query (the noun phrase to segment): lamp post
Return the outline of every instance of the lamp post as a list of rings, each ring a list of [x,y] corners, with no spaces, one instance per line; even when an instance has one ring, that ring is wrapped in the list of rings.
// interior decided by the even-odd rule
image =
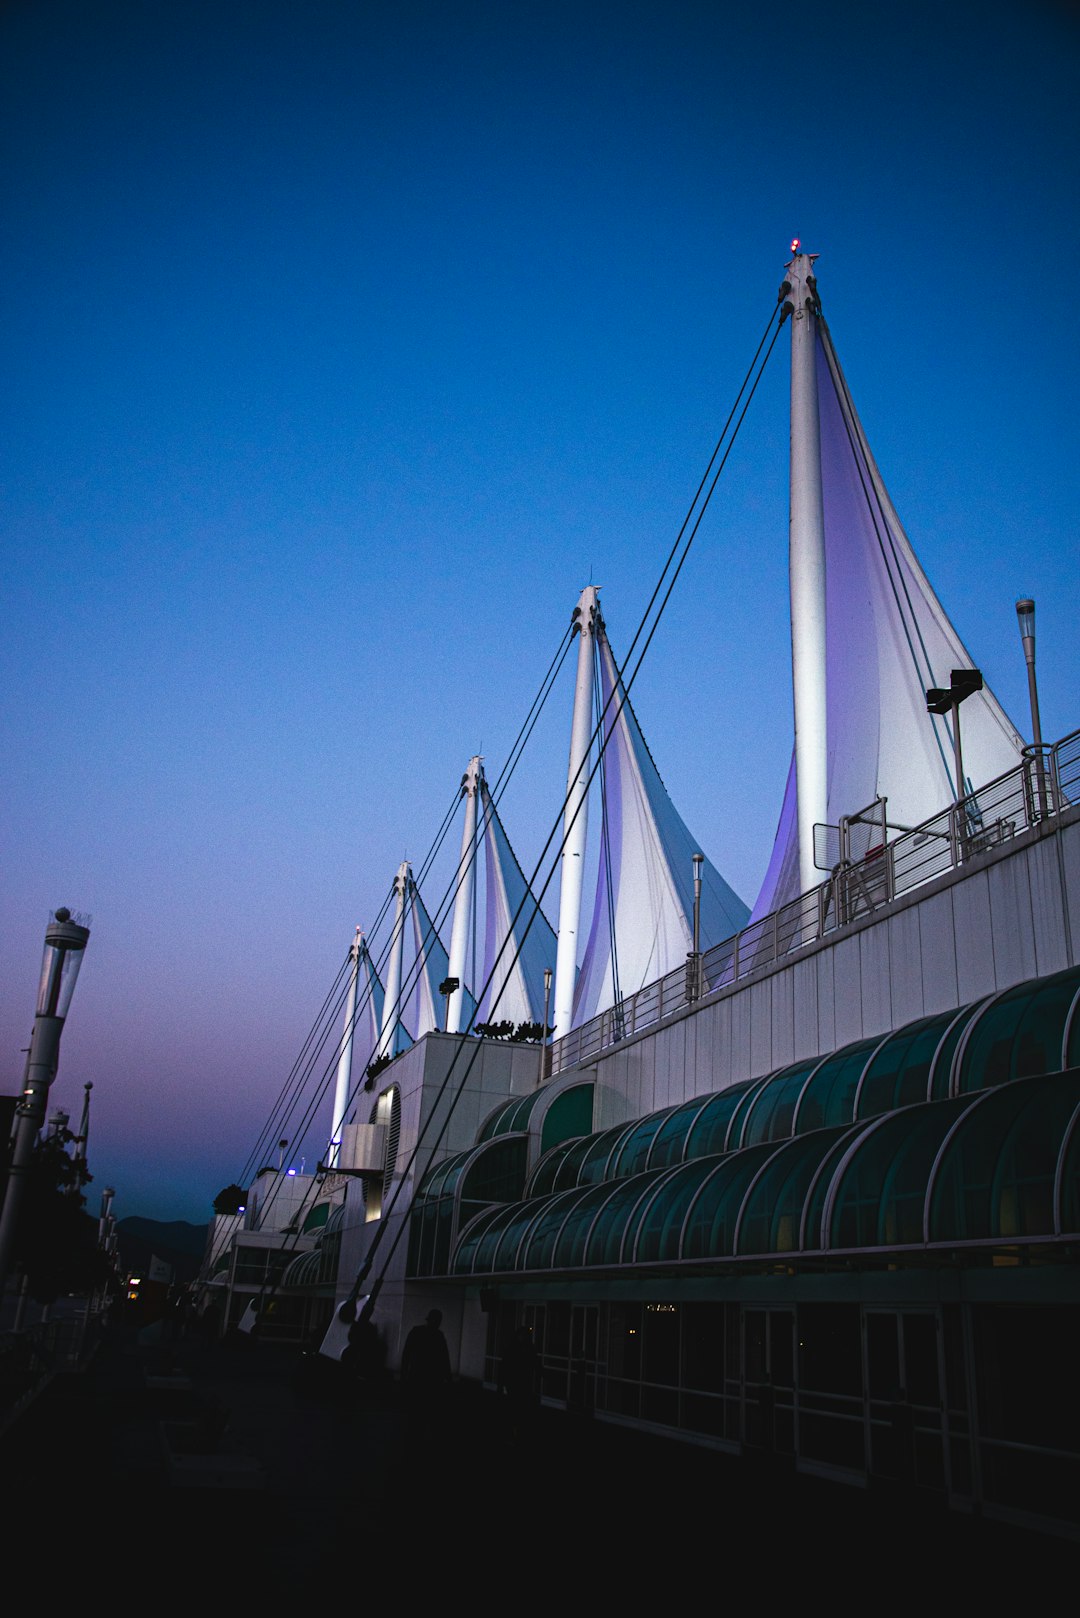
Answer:
[[[967,668],[951,670],[950,688],[931,688],[926,691],[927,710],[932,715],[944,716],[951,713],[956,786],[954,807],[950,820],[954,864],[964,858],[967,841],[967,825],[961,824],[960,807],[966,797],[960,729],[960,706],[965,699],[983,688],[983,679],[980,670]]]
[[[1033,599],[1025,598],[1016,601],[1016,611],[1027,667],[1029,698],[1032,724],[1033,741],[1037,748],[1042,746],[1042,740],[1036,676],[1035,651],[1035,603]]]
[[[964,778],[959,715],[960,704],[969,696],[984,688],[981,671],[974,669],[952,669],[949,688],[931,688],[926,691],[927,712],[936,715],[952,714],[952,735],[956,784],[955,798],[958,803],[966,796]]]
[[[693,914],[693,931],[692,952],[688,960],[687,987],[687,1000],[692,1002],[701,997],[702,984],[700,942],[700,916],[701,906],[703,853],[696,852],[692,856],[694,891]]]
[[[701,906],[703,854],[698,852],[693,854],[692,859],[694,878],[693,946],[695,955],[700,955],[700,918]]]
[[[48,1091],[57,1071],[60,1040],[89,936],[89,928],[73,920],[68,909],[61,907],[55,912],[46,930],[34,1026],[26,1064],[22,1095],[17,1107],[11,1163],[0,1223],[0,1298],[6,1286],[26,1181],[37,1138],[45,1119]]]
[[[103,1255],[107,1255],[106,1238],[112,1220],[111,1209],[116,1193],[114,1187],[104,1187],[102,1194],[98,1227],[98,1249]],[[75,1359],[81,1362],[85,1346],[90,1320],[98,1306],[98,1284],[95,1280],[88,1293],[80,1327]],[[84,1110],[82,1142],[85,1151],[86,1136],[88,1129],[89,1090],[93,1087],[88,1083],[84,1088],[87,1093]],[[101,1308],[105,1308],[108,1302],[109,1280],[103,1276],[101,1282]]]
[[[94,1084],[90,1081],[84,1085],[84,1104],[78,1133],[75,1138],[74,1149],[74,1160],[85,1165],[88,1153],[88,1144],[90,1109],[90,1093]]]
[[[455,976],[449,976],[439,983],[439,993],[446,999],[446,1005],[444,1021],[444,1032],[450,1032],[450,1025],[451,1003],[452,998],[460,986],[460,979]]]
[[[549,1039],[550,1029],[549,1024],[551,995],[553,975],[552,968],[546,967],[543,974],[544,988],[544,1005],[541,1047],[540,1082],[544,1081],[548,1076],[549,1052]]]
[[[1045,817],[1047,810],[1042,743],[1042,738],[1037,685],[1035,655],[1035,601],[1030,598],[1023,598],[1016,601],[1016,611],[1026,664],[1040,814]]]

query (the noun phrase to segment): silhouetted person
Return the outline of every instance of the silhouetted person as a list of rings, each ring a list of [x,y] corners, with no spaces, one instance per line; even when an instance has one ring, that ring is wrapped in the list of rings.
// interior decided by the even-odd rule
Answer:
[[[539,1403],[540,1389],[540,1360],[534,1345],[530,1328],[526,1326],[519,1326],[502,1357],[499,1380],[499,1392],[506,1394],[508,1399],[511,1437],[516,1440],[526,1436],[533,1423]]]
[[[406,1340],[401,1363],[401,1380],[406,1399],[416,1416],[431,1419],[439,1414],[452,1380],[448,1347],[441,1329],[442,1312],[434,1308],[428,1313],[425,1323],[412,1328]]]
[[[350,1384],[356,1390],[369,1394],[378,1387],[383,1374],[384,1352],[382,1340],[370,1314],[364,1309],[349,1330],[347,1345],[341,1356],[341,1363]]]

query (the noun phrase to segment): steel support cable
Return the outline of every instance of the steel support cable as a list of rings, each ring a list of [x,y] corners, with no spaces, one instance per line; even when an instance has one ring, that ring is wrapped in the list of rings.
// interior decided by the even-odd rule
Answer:
[[[573,640],[572,628],[567,628],[543,678],[513,745],[508,761],[496,778],[493,803],[502,797],[522,756],[560,672]],[[368,1003],[370,991],[366,990],[363,1000],[358,1003],[350,1028],[342,1031],[337,1050],[327,1063],[317,1089],[300,1121],[298,1143],[302,1145],[324,1100],[342,1050]],[[347,985],[342,991],[323,1036],[298,1087],[287,1118],[279,1127],[279,1132],[287,1126],[299,1102],[299,1097],[347,995]],[[455,793],[448,811],[421,869],[421,878],[426,874],[438,853],[452,823],[460,797],[460,790]],[[399,1021],[418,980],[424,963],[423,953],[413,963],[400,991],[393,1015]],[[466,867],[460,871],[452,893],[445,897],[422,944],[422,952],[426,951],[463,879]],[[343,1110],[346,1116],[357,1101],[367,1071],[352,1085]],[[375,968],[384,965],[392,943],[392,937]],[[473,851],[474,858],[487,823],[486,817]],[[384,916],[394,893],[392,888],[379,917]],[[485,805],[485,817],[490,813]]]
[[[303,1088],[347,997],[348,983],[342,983],[351,963],[351,946],[286,1082],[256,1143],[245,1165],[244,1176],[253,1169],[254,1163],[265,1148],[266,1142],[281,1135],[295,1109],[296,1101]],[[294,1094],[282,1113],[285,1099],[290,1083],[294,1084]],[[314,1050],[308,1051],[311,1041],[320,1025],[322,1030]],[[384,904],[376,920],[377,928],[387,907],[388,899]],[[337,994],[331,1006],[331,997]]]
[[[713,477],[651,627],[648,632],[634,667],[626,681],[609,729],[613,727],[629,698],[629,694],[689,552],[703,517],[774,347],[781,327],[778,323],[759,368],[758,359],[778,312],[774,309],[728,418],[682,527],[643,615],[631,644],[631,652],[643,633],[650,614],[700,496],[717,457],[720,445],[739,409],[739,401],[749,385],[749,392],[738,416],[727,447]],[[395,1211],[401,1191],[425,1142],[426,1126],[421,1130],[387,1204],[383,1208],[378,1227],[342,1309],[343,1313],[354,1308],[361,1289],[371,1272],[391,1214]],[[492,1007],[497,1006],[509,978],[509,974],[520,955],[541,902],[554,877],[560,855],[581,808],[580,802],[564,832],[543,885],[533,899],[533,908]],[[517,923],[531,898],[559,826],[558,818],[538,859],[526,894],[519,905],[506,940],[495,961],[482,990],[481,997],[490,988]],[[586,779],[587,789],[600,767],[606,743],[602,735],[604,718],[619,689],[615,687],[606,702],[599,724],[591,737],[581,765],[568,786],[560,817],[564,816],[569,797],[584,769],[594,743],[599,739],[597,758]],[[468,1063],[447,1108],[435,1139],[428,1149],[431,1157],[437,1151],[448,1128],[453,1112],[481,1050],[481,1044],[475,1044]],[[408,1221],[403,1216],[368,1296],[366,1308],[371,1310]],[[471,1024],[462,1032],[457,1050],[435,1096],[429,1120],[437,1115],[471,1028]]]
[[[505,765],[488,789],[488,798],[478,816],[477,832],[468,859],[459,863],[454,879],[440,900],[434,917],[430,918],[431,925],[422,942],[421,949],[425,954],[432,936],[438,936],[439,926],[448,919],[464,878],[477,859],[489,826],[521,759],[572,644],[573,627],[567,630],[520,731]],[[418,977],[419,965],[414,961],[412,970]],[[409,985],[409,994],[417,981],[415,975]],[[403,990],[401,1000],[408,998]]]
[[[856,413],[843,373],[837,360],[836,373],[840,385],[841,413],[850,448],[858,470],[861,488],[898,611],[904,623],[904,608],[899,599],[896,577],[902,588],[912,628],[919,642],[926,670],[919,669],[918,658],[905,622],[905,632],[916,673],[925,685],[934,679],[932,666],[910,595],[889,522],[867,461],[865,449],[855,428]],[[888,554],[878,524],[879,514],[888,544]],[[821,321],[832,344],[827,325],[822,316]],[[890,564],[890,554],[896,573],[895,579]]]
[[[361,1288],[370,1273],[390,1216],[394,1211],[405,1182],[425,1141],[426,1130],[422,1129],[412,1152],[400,1176],[388,1203],[382,1210],[378,1227],[349,1294],[341,1307],[342,1316],[354,1310]],[[493,1005],[497,1006],[508,980],[509,972],[520,956],[537,910],[554,876],[555,866],[580,809],[579,805],[566,828],[551,869],[536,898],[533,910]],[[451,1117],[480,1051],[480,1046],[475,1044],[471,1057],[446,1110],[442,1124],[429,1149],[432,1156],[438,1149],[449,1125]],[[391,1241],[389,1249],[368,1295],[365,1309],[372,1310],[389,1266],[406,1229],[406,1221],[403,1216]],[[686,548],[664,597],[660,611],[662,613],[676,581],[707,505],[728,457],[726,453],[724,459],[717,471],[705,502],[695,524]],[[468,1028],[463,1031],[459,1045],[449,1069],[436,1094],[429,1118],[436,1116],[459,1056],[469,1032]],[[629,696],[629,692],[659,621],[659,614],[639,655],[638,662],[630,676],[613,718],[612,725],[616,722]],[[776,333],[741,414],[732,441],[737,433],[775,342]],[[557,824],[549,837],[534,873],[532,888],[557,830]],[[484,994],[494,979],[506,947],[505,943],[482,990]],[[588,788],[600,766],[605,743],[601,743],[600,753],[586,781]],[[527,903],[527,897],[518,907],[511,930],[511,934]],[[615,696],[614,690],[605,705],[605,713]],[[589,743],[590,749],[597,736],[595,732]]]
[[[348,985],[340,986],[351,961],[351,946],[328,994],[318,1017],[271,1112],[270,1117],[245,1165],[244,1174],[249,1172],[268,1139],[272,1139],[275,1132],[279,1137],[296,1107],[297,1099],[308,1079],[312,1068],[347,997]],[[337,997],[327,1016],[326,1024],[314,1052],[310,1055],[302,1073],[296,1080],[295,1092],[284,1116],[278,1116],[289,1084],[296,1076],[312,1038],[324,1015],[336,990]],[[385,899],[372,928],[372,937],[381,924],[392,897],[392,892]],[[274,1118],[278,1118],[277,1129],[273,1130]]]
[[[276,1133],[279,1137],[290,1124],[312,1072],[323,1051],[347,998],[348,984],[342,984],[343,977],[351,961],[351,947],[303,1048],[289,1078],[295,1076],[302,1059],[336,989],[337,997],[324,1022],[323,1030],[302,1071],[293,1083],[293,1095],[283,1115],[280,1111],[282,1096],[276,1101],[270,1120],[278,1119]],[[453,819],[458,799],[456,793],[422,867],[426,871],[436,855]],[[358,1004],[348,1031],[343,1031],[339,1039],[337,1052],[328,1065],[331,1069],[340,1058],[340,1054],[359,1017],[369,1004],[371,988],[367,983],[362,1000]],[[244,1175],[253,1170],[254,1164],[267,1139],[274,1139],[267,1124],[245,1166]],[[379,912],[372,933],[376,932],[386,914],[393,896],[392,887]],[[310,1124],[305,1121],[297,1145],[303,1145]],[[324,1069],[324,1081],[320,1089],[317,1104],[321,1103],[326,1087]],[[272,1207],[277,1190],[265,1206]]]
[[[933,670],[896,549],[889,523],[871,474],[865,462],[865,452],[853,425],[855,418],[854,405],[838,360],[835,369],[840,391],[841,417],[858,474],[862,493],[916,675],[925,691],[934,681]],[[935,716],[930,716],[932,730],[947,779],[951,779],[952,767],[948,761]],[[925,665],[925,672],[919,667],[919,659],[912,638],[912,628],[918,640]],[[893,568],[898,576],[907,606],[907,614],[901,600]],[[879,528],[878,514],[888,537],[888,553]],[[832,348],[831,336],[823,315],[820,319]],[[957,795],[963,795],[963,785],[957,784]],[[948,736],[948,727],[942,717],[942,723]],[[890,552],[894,563],[890,567]]]
[[[321,1103],[326,1087],[325,1074],[334,1070],[345,1042],[345,1033],[336,1034],[336,1026],[347,1000],[348,984],[342,988],[317,1046],[312,1052],[301,1080],[296,1087],[287,1112],[280,1125],[280,1130],[292,1129],[292,1149],[297,1152],[303,1147],[306,1139],[311,1101],[306,1103],[298,1125],[294,1126],[293,1121],[302,1102],[316,1066],[325,1055],[327,1043],[333,1035],[337,1040],[337,1047],[327,1060],[327,1067],[323,1068],[317,1081],[319,1087],[316,1104]],[[359,1009],[365,1009],[370,995],[365,993],[364,1006]]]
[[[634,650],[634,648],[647,620],[658,595],[663,586],[663,582],[666,575],[678,550],[694,512],[713,467],[720,452],[722,446],[738,410],[740,402],[753,374],[762,350],[768,337],[769,332],[777,318],[778,311],[775,307],[770,314],[765,328],[760,339],[752,359],[738,391],[734,402],[725,421],[718,439],[705,470],[700,480],[689,507],[673,544],[652,594],[645,608],[637,630],[627,652],[626,662],[628,662]],[[692,543],[693,537],[696,532],[705,508],[711,495],[713,489],[729,453],[731,445],[729,444],[728,449],[714,478],[708,494],[695,522],[689,543]],[[516,765],[516,760],[508,774],[505,782],[501,785],[497,786],[497,794],[494,799],[495,806],[501,798],[502,794]],[[569,649],[569,645],[572,640],[574,630],[572,626],[567,643],[562,652],[561,656],[555,654],[560,665],[566,654]],[[742,414],[739,418],[739,426],[745,414],[749,401],[749,397],[743,407]],[[775,331],[769,347],[769,354],[771,354],[772,347],[775,343],[776,337]],[[750,396],[751,397],[754,390],[756,390],[757,383],[755,380]],[[589,747],[591,750],[592,742],[597,734],[594,730],[594,735],[590,742]],[[670,593],[670,586],[667,594],[664,599],[665,605]],[[478,1005],[482,996],[478,996]],[[586,756],[587,758],[589,749],[586,749]],[[575,783],[578,777],[575,776]],[[531,726],[529,733],[531,736]],[[761,368],[764,369],[764,363]],[[765,356],[767,361],[768,355]],[[589,779],[592,779],[591,774]],[[738,429],[736,426],[736,433]]]
[[[490,805],[484,804],[482,821],[478,820],[477,835],[468,860],[456,868],[452,884],[442,896],[421,947],[424,952],[441,923],[445,921],[471,863],[475,862],[497,803],[502,799],[533,732],[572,644],[572,629],[568,629],[563,636],[516,738],[506,762],[489,788]],[[399,995],[396,1010],[398,1018],[415,986],[422,962],[414,961]],[[455,795],[451,816],[455,812],[461,793]],[[414,883],[417,888],[426,872],[426,866]],[[355,1087],[349,1098],[349,1106],[356,1098]]]
[[[489,786],[492,810],[501,801],[534,730],[572,644],[573,626],[565,632],[542,680],[507,758],[498,775]],[[437,932],[439,924],[445,920],[470,864],[475,861],[490,819],[489,811],[485,806],[483,824],[478,824],[477,835],[469,861],[454,871],[457,878],[441,898],[432,922],[432,931]],[[399,998],[398,1013],[415,983],[412,979],[407,992],[403,990]],[[413,884],[418,887],[427,872],[429,860]],[[451,819],[461,798],[460,790],[455,796],[450,813]],[[430,938],[430,931],[423,941],[425,948]]]
[[[568,654],[573,638],[572,630],[568,628],[544,677],[539,691],[519,732],[506,765],[501,770],[483,808],[483,820],[478,826],[477,837],[470,852],[470,861],[475,861],[492,817],[515,771]],[[421,953],[413,962],[400,990],[394,1014],[398,1020],[418,981],[432,936],[437,934],[439,924],[446,919],[452,901],[456,896],[471,862],[458,867],[455,884],[443,897],[421,946]],[[355,1105],[364,1082],[362,1076],[354,1082],[345,1104],[345,1114]],[[328,1082],[329,1069],[316,1105],[320,1105]],[[451,813],[456,809],[461,794],[457,794]],[[304,1131],[309,1127],[314,1118],[309,1118]]]
[[[724,441],[738,410],[740,400],[749,383],[772,326],[778,315],[778,309],[774,308],[771,314],[715,446],[650,598],[643,611],[637,630],[626,652],[625,660],[628,664],[663,585],[664,578],[672,564]],[[773,343],[777,340],[774,332]]]
[[[293,1081],[304,1059],[310,1044],[327,1013],[328,1006],[349,966],[351,951],[346,955],[317,1015],[271,1109],[269,1116],[241,1172],[239,1183],[244,1184],[247,1176],[268,1140],[275,1120]]]
[[[329,1056],[318,1080],[314,1096],[309,1098],[298,1124],[294,1142],[297,1149],[304,1144],[315,1117],[323,1103],[346,1043],[353,1034],[358,1020],[370,1004],[372,989],[371,984],[365,984],[362,996],[358,995],[358,1001],[348,1029],[343,1029],[338,1037],[336,1049]],[[318,1044],[311,1055],[301,1080],[297,1085],[286,1117],[280,1128],[289,1127],[317,1063],[324,1053],[325,1047],[347,1000],[348,983],[342,986]],[[456,795],[423,865],[425,871],[438,852],[452,823],[458,800]],[[376,928],[385,916],[394,895],[392,887],[377,917]],[[380,964],[384,964],[393,941],[392,936],[384,949]],[[277,1188],[266,1205],[268,1209],[273,1206]],[[345,1111],[353,1104],[354,1094],[349,1095]]]
[[[304,1145],[314,1115],[325,1099],[331,1076],[335,1071],[342,1051],[360,1016],[370,1004],[372,988],[366,983],[362,999],[358,995],[358,1003],[348,1030],[343,1029],[338,1038],[337,1046],[328,1059],[319,1077],[314,1098],[309,1098],[293,1138],[294,1149],[298,1150]],[[299,1106],[317,1063],[324,1054],[326,1043],[334,1029],[348,996],[348,983],[341,988],[317,1046],[311,1053],[305,1070],[297,1084],[287,1112],[280,1124],[279,1131],[292,1127],[292,1120]],[[278,1181],[264,1206],[266,1212],[270,1211],[276,1200],[282,1181]],[[385,914],[389,904],[388,898],[380,911],[379,922]]]
[[[927,647],[912,599],[894,535],[882,502],[881,497],[867,459],[867,453],[860,434],[856,433],[854,405],[841,370],[840,377],[845,405],[845,426],[858,458],[860,469],[860,479],[880,546],[881,542],[874,513],[875,506],[880,516],[888,547],[907,606],[911,624],[920,647],[925,667],[925,683],[931,683],[935,677]],[[916,672],[923,678],[923,674],[915,657]],[[883,554],[887,569],[890,560]]]
[[[310,1046],[325,1018],[341,981],[348,969],[350,956],[348,951],[316,1017],[270,1111],[262,1130],[241,1172],[241,1183],[263,1151],[281,1109],[284,1105],[291,1085],[303,1062]]]
[[[739,406],[739,402],[746,388],[753,371],[777,314],[777,310],[775,308],[770,314],[769,318],[752,360],[719,436],[715,447],[690,504],[689,508],[667,558],[657,583],[642,615],[641,621],[626,655],[626,661],[628,662],[633,653],[635,646],[654,604],[668,570],[670,568],[686,530],[713,466]],[[565,656],[572,638],[572,630],[567,634],[566,643],[555,656],[549,669],[549,676],[556,663],[560,664]],[[502,786],[498,788],[498,796],[494,800],[496,805],[516,766],[516,759],[506,776]],[[458,798],[455,794],[454,802],[450,813],[451,817],[456,807]],[[546,694],[540,704],[541,708],[546,698]],[[534,708],[538,700],[534,699]],[[384,914],[386,906],[384,906],[382,914]],[[350,1104],[354,1098],[350,1097]],[[528,715],[525,723],[528,724]],[[528,733],[531,735],[531,726]],[[773,340],[775,343],[775,333]],[[770,344],[770,354],[772,345]],[[715,478],[713,486],[715,488]],[[696,523],[694,531],[696,533]],[[543,690],[543,681],[541,688]],[[401,1002],[399,999],[399,1007]],[[513,752],[512,748],[511,757]]]
[[[629,697],[629,691],[636,678],[693,543],[710,500],[729,457],[738,433],[772,352],[781,328],[778,324],[740,413],[730,440],[716,471],[663,597],[653,623],[638,654],[636,663],[625,685],[624,699],[619,706],[619,713]],[[631,653],[644,625],[635,636],[623,667],[629,667]]]
[[[572,627],[566,630],[543,678],[505,764],[496,779],[495,789],[500,799],[510,781],[557,679],[573,641]],[[367,996],[363,1006],[358,1006],[348,1032],[343,1031],[337,1052],[325,1068],[318,1092],[301,1121],[299,1144],[303,1143],[328,1090],[330,1074],[334,1072],[347,1038],[353,1031],[361,1011],[367,1005]],[[444,840],[455,813],[461,795],[459,790],[454,796],[449,810],[422,868],[422,874],[426,873]],[[358,1098],[364,1079],[359,1079],[353,1084],[343,1109],[346,1116]],[[413,979],[400,992],[395,1013],[397,1019],[414,986]],[[495,796],[489,791],[490,804],[485,806],[484,832],[495,809]],[[265,1205],[266,1212],[273,1207],[281,1184],[279,1179]],[[332,1019],[337,1016],[347,994],[347,986],[340,996],[327,1027],[332,1026]],[[471,853],[474,859],[481,840],[479,831]],[[390,896],[384,903],[379,919],[385,914],[393,893],[392,888]],[[260,1295],[260,1304],[265,1293],[265,1287]],[[414,962],[414,970],[418,974],[419,968]],[[320,1048],[327,1036],[324,1032]],[[272,1298],[276,1287],[270,1290]]]

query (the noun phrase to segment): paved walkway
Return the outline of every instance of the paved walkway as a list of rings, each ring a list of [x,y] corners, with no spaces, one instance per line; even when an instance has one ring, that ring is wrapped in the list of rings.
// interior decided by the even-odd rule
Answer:
[[[297,1351],[241,1341],[209,1347],[189,1340],[150,1351],[116,1330],[104,1340],[86,1373],[59,1377],[3,1441],[3,1473],[24,1502],[40,1502],[44,1511],[36,1556],[86,1554],[100,1573],[109,1564],[134,1581],[176,1571],[192,1593],[349,1600],[371,1593],[476,1604],[543,1598],[574,1606],[663,1594],[681,1604],[701,1586],[711,1602],[767,1592],[828,1599],[843,1610],[865,1600],[914,1592],[952,1601],[1014,1588],[1037,1606],[1074,1565],[1076,1548],[1055,1539],[946,1512],[934,1501],[897,1500],[545,1409],[528,1435],[514,1437],[496,1397],[460,1383],[436,1421],[418,1420],[403,1406],[393,1383],[378,1398],[346,1398],[327,1362],[302,1361]]]

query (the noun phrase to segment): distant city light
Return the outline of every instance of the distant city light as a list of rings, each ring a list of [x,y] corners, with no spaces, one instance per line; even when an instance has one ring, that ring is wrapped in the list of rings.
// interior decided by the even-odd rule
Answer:
[[[297,1172],[295,1168],[290,1168],[287,1172],[287,1176],[295,1176]]]

